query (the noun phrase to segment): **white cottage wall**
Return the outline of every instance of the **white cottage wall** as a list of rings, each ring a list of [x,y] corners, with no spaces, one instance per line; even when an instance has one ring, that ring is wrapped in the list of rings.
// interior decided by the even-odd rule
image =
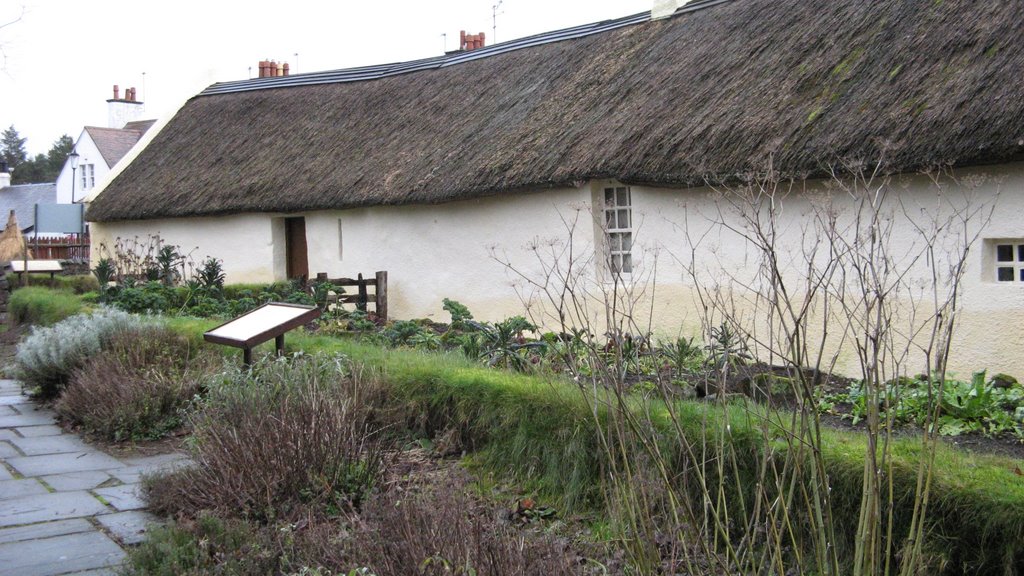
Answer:
[[[393,319],[425,317],[447,322],[441,299],[448,297],[464,303],[481,319],[492,320],[523,313],[524,283],[498,260],[507,259],[516,270],[538,280],[543,277],[533,246],[548,252],[551,243],[568,239],[567,221],[577,219],[574,254],[587,258],[601,232],[593,223],[591,209],[602,182],[574,188],[514,194],[436,205],[384,206],[289,215],[305,217],[310,276],[322,271],[333,277],[371,276],[377,270],[389,271],[389,310]],[[697,282],[735,287],[735,280],[754,279],[759,254],[735,232],[717,224],[723,217],[736,226],[740,221],[722,205],[720,195],[706,188],[679,190],[632,186],[635,270],[632,287],[645,290],[638,316],[642,326],[650,319],[657,337],[694,336],[702,340],[702,312],[688,265],[696,261]],[[1024,376],[1024,282],[995,282],[993,241],[981,241],[971,250],[963,283],[962,309],[950,367],[962,377],[979,368]],[[229,282],[268,282],[285,278],[282,215],[240,215],[227,217],[93,224],[94,242],[111,245],[115,238],[158,233],[167,241],[195,251],[197,259],[210,255],[223,260]],[[992,220],[982,235],[984,239],[1024,239],[1024,163],[956,173],[961,181],[984,180],[971,189],[977,203],[995,204]],[[785,198],[779,222],[783,232],[782,252],[800,264],[800,244],[814,200],[826,192],[827,182],[808,182],[808,191]],[[921,224],[920,208],[935,206],[936,188],[929,178],[918,176],[893,180],[894,193],[914,220]],[[901,220],[894,229],[892,243],[897,246],[921,245],[908,220]],[[845,346],[838,367],[849,375],[858,373],[852,348]],[[764,313],[739,300],[738,310],[751,322],[763,322]],[[596,291],[609,286],[589,261],[588,282]],[[913,268],[914,279],[926,287],[931,277],[921,260]],[[946,191],[955,197],[967,189],[946,182]]]
[[[93,266],[104,255],[110,255],[117,238],[128,240],[135,238],[145,242],[150,235],[159,235],[165,244],[178,246],[198,264],[206,257],[214,257],[222,260],[228,283],[268,283],[283,275],[283,270],[279,275],[275,275],[275,247],[271,216],[259,214],[249,214],[211,218],[167,219],[125,222],[91,223],[92,244],[91,257]]]
[[[512,286],[516,279],[494,256],[509,256],[517,268],[535,271],[536,261],[527,246],[565,236],[562,218],[574,216],[578,208],[583,211],[586,228],[581,241],[592,242],[589,188],[552,190],[531,194],[520,194],[435,205],[389,206],[312,213],[305,215],[311,277],[323,271],[331,277],[372,277],[375,271],[383,270],[389,273],[389,314],[396,318],[428,318],[445,322],[450,318],[442,309],[442,298],[450,298],[466,304],[479,318],[490,320],[523,313],[523,305]]]

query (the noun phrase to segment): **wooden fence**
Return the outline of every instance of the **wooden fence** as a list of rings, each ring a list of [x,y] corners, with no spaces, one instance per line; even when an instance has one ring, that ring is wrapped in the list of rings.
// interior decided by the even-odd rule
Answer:
[[[387,271],[377,271],[373,279],[364,279],[361,273],[356,279],[348,278],[340,278],[334,279],[328,278],[327,273],[318,273],[315,280],[316,284],[326,282],[342,288],[353,287],[357,289],[355,294],[347,293],[338,295],[335,302],[341,304],[347,303],[356,305],[357,309],[367,312],[367,305],[373,302],[375,315],[383,322],[387,321],[388,314],[387,295],[388,291],[387,284]],[[368,288],[373,288],[373,294],[369,294]]]
[[[79,235],[75,234],[62,237],[50,238],[35,238],[28,240],[35,259],[42,260],[55,260],[83,262],[88,262],[90,257],[90,239],[87,234]]]

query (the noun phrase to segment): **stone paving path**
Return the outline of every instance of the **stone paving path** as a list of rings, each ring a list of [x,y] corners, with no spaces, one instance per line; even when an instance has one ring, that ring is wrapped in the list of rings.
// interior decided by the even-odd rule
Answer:
[[[114,574],[126,555],[124,548],[143,541],[147,526],[158,520],[145,511],[138,484],[142,475],[181,464],[186,458],[178,453],[136,458],[115,458],[84,442],[77,435],[64,433],[55,423],[53,411],[41,407],[22,394],[19,382],[12,380],[0,380],[0,575],[37,576]]]

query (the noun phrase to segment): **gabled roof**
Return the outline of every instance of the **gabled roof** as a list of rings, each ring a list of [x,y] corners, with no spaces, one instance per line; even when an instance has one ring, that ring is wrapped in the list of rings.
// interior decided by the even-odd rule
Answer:
[[[189,101],[136,159],[95,198],[87,217],[94,221],[178,217],[246,212],[289,212],[384,204],[433,203],[579,183],[596,177],[670,187],[694,186],[762,169],[770,159],[783,174],[808,176],[839,160],[881,161],[888,171],[912,171],[937,165],[968,165],[1018,160],[1024,152],[1024,101],[1020,90],[1024,69],[1024,2],[1017,0],[970,1],[852,0],[707,0],[688,4],[673,17],[652,21],[644,15],[585,35],[544,35],[513,49],[509,42],[456,62],[432,58],[407,68],[389,64],[369,75],[362,69],[215,85]],[[303,82],[327,74],[333,81]]]
[[[85,130],[96,145],[108,168],[112,168],[132,147],[155,122],[155,120],[129,122],[122,129],[86,126]]]
[[[14,185],[0,189],[0,215],[8,215],[10,210],[14,210],[19,225],[23,232],[29,232],[34,228],[35,216],[34,205],[39,204],[56,204],[56,186],[53,182],[44,184],[36,184]]]

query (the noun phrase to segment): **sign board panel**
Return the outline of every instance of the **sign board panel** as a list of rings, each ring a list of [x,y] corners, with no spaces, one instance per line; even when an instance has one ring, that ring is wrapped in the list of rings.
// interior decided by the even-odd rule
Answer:
[[[56,260],[12,260],[10,264],[12,271],[17,273],[28,272],[48,272],[53,273],[62,271],[62,266],[60,262]]]
[[[53,233],[80,234],[84,233],[84,204],[35,204],[35,224],[34,233]]]
[[[207,341],[247,349],[273,338],[277,337],[294,328],[309,322],[320,316],[320,308],[283,303],[268,303],[205,333],[203,338]]]

